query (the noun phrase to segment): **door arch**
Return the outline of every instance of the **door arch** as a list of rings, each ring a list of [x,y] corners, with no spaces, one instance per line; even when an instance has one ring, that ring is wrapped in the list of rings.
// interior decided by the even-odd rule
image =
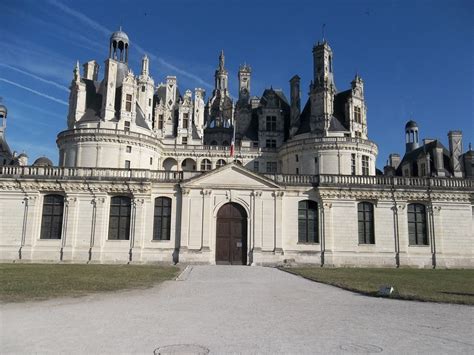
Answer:
[[[217,214],[216,229],[216,263],[220,264],[243,265],[247,265],[247,213],[243,207],[236,203],[225,203],[219,210]]]

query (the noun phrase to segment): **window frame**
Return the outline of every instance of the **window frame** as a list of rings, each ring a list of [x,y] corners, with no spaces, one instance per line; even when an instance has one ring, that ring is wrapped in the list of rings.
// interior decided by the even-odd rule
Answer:
[[[165,196],[160,196],[155,198],[154,202],[153,223],[153,231],[152,240],[157,241],[167,241],[171,240],[171,232],[172,210],[172,198]],[[167,224],[164,226],[163,220],[167,220]],[[160,226],[158,229],[158,225]],[[167,211],[167,213],[164,212]]]
[[[429,246],[428,229],[427,218],[428,220],[426,204],[415,202],[407,204],[407,218],[408,238],[408,242],[409,246]],[[417,207],[422,207],[422,211],[416,211]],[[419,236],[420,232],[418,227],[421,227],[422,236]],[[410,214],[414,217],[412,222],[410,220]],[[410,228],[410,224],[414,225],[414,227]],[[422,220],[418,220],[419,217]]]
[[[120,195],[110,197],[109,220],[109,224],[107,240],[110,241],[117,241],[130,240],[131,217],[132,201],[130,196]],[[112,218],[118,218],[117,221],[116,228],[113,227],[112,222]],[[118,214],[113,213],[113,208],[118,206]],[[117,234],[112,236],[113,230],[117,230]],[[121,233],[125,233],[122,235]]]
[[[319,244],[319,219],[318,202],[311,200],[302,200],[298,202],[298,244]],[[310,221],[314,224],[314,233],[311,241],[310,230]],[[312,211],[312,217],[310,220],[309,211]],[[304,222],[304,234],[301,227]],[[304,216],[300,216],[303,210]]]
[[[208,159],[206,158],[202,160],[201,159],[200,166],[201,171],[208,171],[212,170],[212,162]],[[204,166],[204,170],[203,168]]]
[[[367,201],[360,201],[357,206],[358,232],[358,237],[359,245],[375,245],[375,212],[374,203]],[[362,234],[361,231],[361,225],[362,227]],[[362,218],[360,217],[362,212]]]
[[[50,194],[44,195],[43,200],[43,205],[41,218],[40,233],[40,240],[59,240],[62,238],[62,234],[64,214],[64,196],[59,194],[54,194]],[[51,213],[47,213],[48,207],[52,208],[51,209]],[[47,218],[49,221],[49,229],[46,224]],[[55,209],[60,207],[60,213]],[[52,199],[52,202],[47,200]]]
[[[132,102],[133,98],[131,94],[126,94],[125,105],[125,109],[127,112],[131,112],[132,110]]]
[[[266,164],[266,173],[277,173],[278,171],[278,163],[275,161],[267,161]]]
[[[273,116],[266,116],[266,131],[275,132],[277,131],[277,120],[276,116],[272,115]]]
[[[362,155],[361,159],[361,163],[362,175],[367,176],[370,174],[370,160],[369,156],[365,155]]]

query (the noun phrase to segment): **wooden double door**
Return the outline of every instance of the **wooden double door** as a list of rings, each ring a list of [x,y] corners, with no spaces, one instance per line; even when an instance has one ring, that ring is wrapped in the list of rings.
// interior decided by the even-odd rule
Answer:
[[[216,263],[220,264],[243,265],[247,265],[247,216],[245,210],[239,205],[235,203],[227,203],[220,208],[217,215],[216,232]]]

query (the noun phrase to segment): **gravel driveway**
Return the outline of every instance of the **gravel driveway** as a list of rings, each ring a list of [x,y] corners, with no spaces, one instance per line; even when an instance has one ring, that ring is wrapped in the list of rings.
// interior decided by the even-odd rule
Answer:
[[[181,277],[181,281],[168,281],[154,288],[38,302],[1,305],[1,353],[65,353],[69,354],[138,353],[151,354],[160,347],[162,352],[197,353],[221,354],[226,353],[293,353],[418,353],[461,354],[474,353],[474,307],[371,298],[307,280],[272,268],[236,266],[191,266]]]

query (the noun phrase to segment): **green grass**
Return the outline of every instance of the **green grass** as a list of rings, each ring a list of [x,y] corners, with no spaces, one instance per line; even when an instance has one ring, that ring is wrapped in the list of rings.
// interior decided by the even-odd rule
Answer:
[[[410,269],[406,268],[394,269],[359,268],[345,268],[295,267],[282,269],[312,280],[368,295],[375,296],[381,285],[392,285],[395,289],[395,293],[391,297],[400,299],[464,304],[474,304],[474,270],[454,269],[444,270]]]
[[[57,297],[76,297],[99,292],[108,292],[127,289],[150,287],[157,283],[174,278],[178,274],[179,268],[170,266],[142,265],[89,265],[67,264],[0,264],[0,301],[5,302],[20,302],[36,300],[42,300]]]

